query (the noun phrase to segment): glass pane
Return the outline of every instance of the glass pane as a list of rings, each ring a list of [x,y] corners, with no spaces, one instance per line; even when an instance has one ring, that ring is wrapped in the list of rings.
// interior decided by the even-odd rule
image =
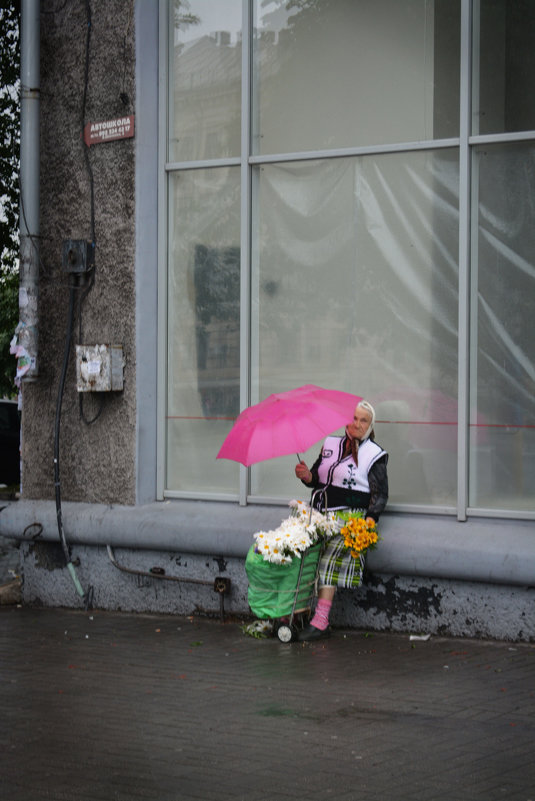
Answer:
[[[475,24],[476,38],[474,50],[475,56],[475,77],[473,91],[473,134],[483,134],[535,130],[535,105],[532,99],[535,80],[535,3],[516,0],[480,0],[480,30]]]
[[[238,492],[238,467],[233,463],[216,459],[217,453],[239,410],[239,311],[240,289],[240,175],[238,167],[175,173],[170,176],[169,193],[168,364],[167,473],[167,489],[209,492]]]
[[[535,250],[535,145],[516,145],[489,147],[477,150],[474,157],[474,180],[479,196],[479,219],[475,236],[477,245],[474,294],[477,299],[477,327],[472,358],[473,402],[471,440],[470,504],[475,507],[520,510],[535,510],[535,271],[533,257]]]
[[[390,453],[391,502],[456,505],[457,390],[458,218],[458,163],[456,150],[262,166],[255,182],[258,221],[257,246],[253,259],[253,401],[308,382],[365,396],[377,408],[377,439]],[[257,465],[252,470],[252,495],[291,497],[308,491],[293,477],[294,456]],[[305,455],[309,466],[319,452],[320,443]]]
[[[370,145],[457,136],[459,128],[459,1],[450,0],[322,0],[288,3],[284,0],[255,0],[254,80],[253,103],[255,108],[252,152],[263,154]]]
[[[185,161],[238,156],[240,151],[241,71],[241,38],[242,0],[172,0],[170,8],[169,125],[169,150],[168,157],[170,161]]]

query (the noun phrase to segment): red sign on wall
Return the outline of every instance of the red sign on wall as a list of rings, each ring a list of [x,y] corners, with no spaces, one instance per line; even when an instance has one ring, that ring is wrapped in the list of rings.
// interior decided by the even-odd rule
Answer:
[[[84,130],[84,142],[89,147],[94,144],[121,139],[130,138],[134,136],[134,115],[130,115],[112,120],[100,122],[90,122],[85,125]]]

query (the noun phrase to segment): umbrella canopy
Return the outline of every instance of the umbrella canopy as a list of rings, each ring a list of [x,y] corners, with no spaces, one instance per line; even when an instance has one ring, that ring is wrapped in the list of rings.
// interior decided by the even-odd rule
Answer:
[[[261,402],[244,410],[238,417],[216,457],[237,461],[247,466],[257,462],[306,450],[325,436],[353,419],[354,410],[362,397],[336,390],[329,390],[313,385],[307,385],[286,392],[273,394]]]

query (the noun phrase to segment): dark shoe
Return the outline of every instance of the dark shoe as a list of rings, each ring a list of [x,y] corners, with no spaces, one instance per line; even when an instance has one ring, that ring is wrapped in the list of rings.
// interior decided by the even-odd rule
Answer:
[[[300,641],[313,641],[322,639],[330,637],[331,633],[329,628],[322,630],[317,628],[313,625],[309,624],[305,629],[298,633],[297,640]]]

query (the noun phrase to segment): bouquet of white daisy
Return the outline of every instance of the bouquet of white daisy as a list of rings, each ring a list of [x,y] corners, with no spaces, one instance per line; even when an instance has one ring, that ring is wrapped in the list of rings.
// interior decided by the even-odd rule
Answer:
[[[264,560],[276,564],[290,564],[294,557],[300,558],[301,554],[320,541],[329,537],[338,530],[335,515],[328,512],[324,514],[314,509],[302,501],[292,500],[289,504],[291,511],[290,516],[283,520],[278,528],[268,531],[259,531],[254,534],[255,552],[262,555]]]

